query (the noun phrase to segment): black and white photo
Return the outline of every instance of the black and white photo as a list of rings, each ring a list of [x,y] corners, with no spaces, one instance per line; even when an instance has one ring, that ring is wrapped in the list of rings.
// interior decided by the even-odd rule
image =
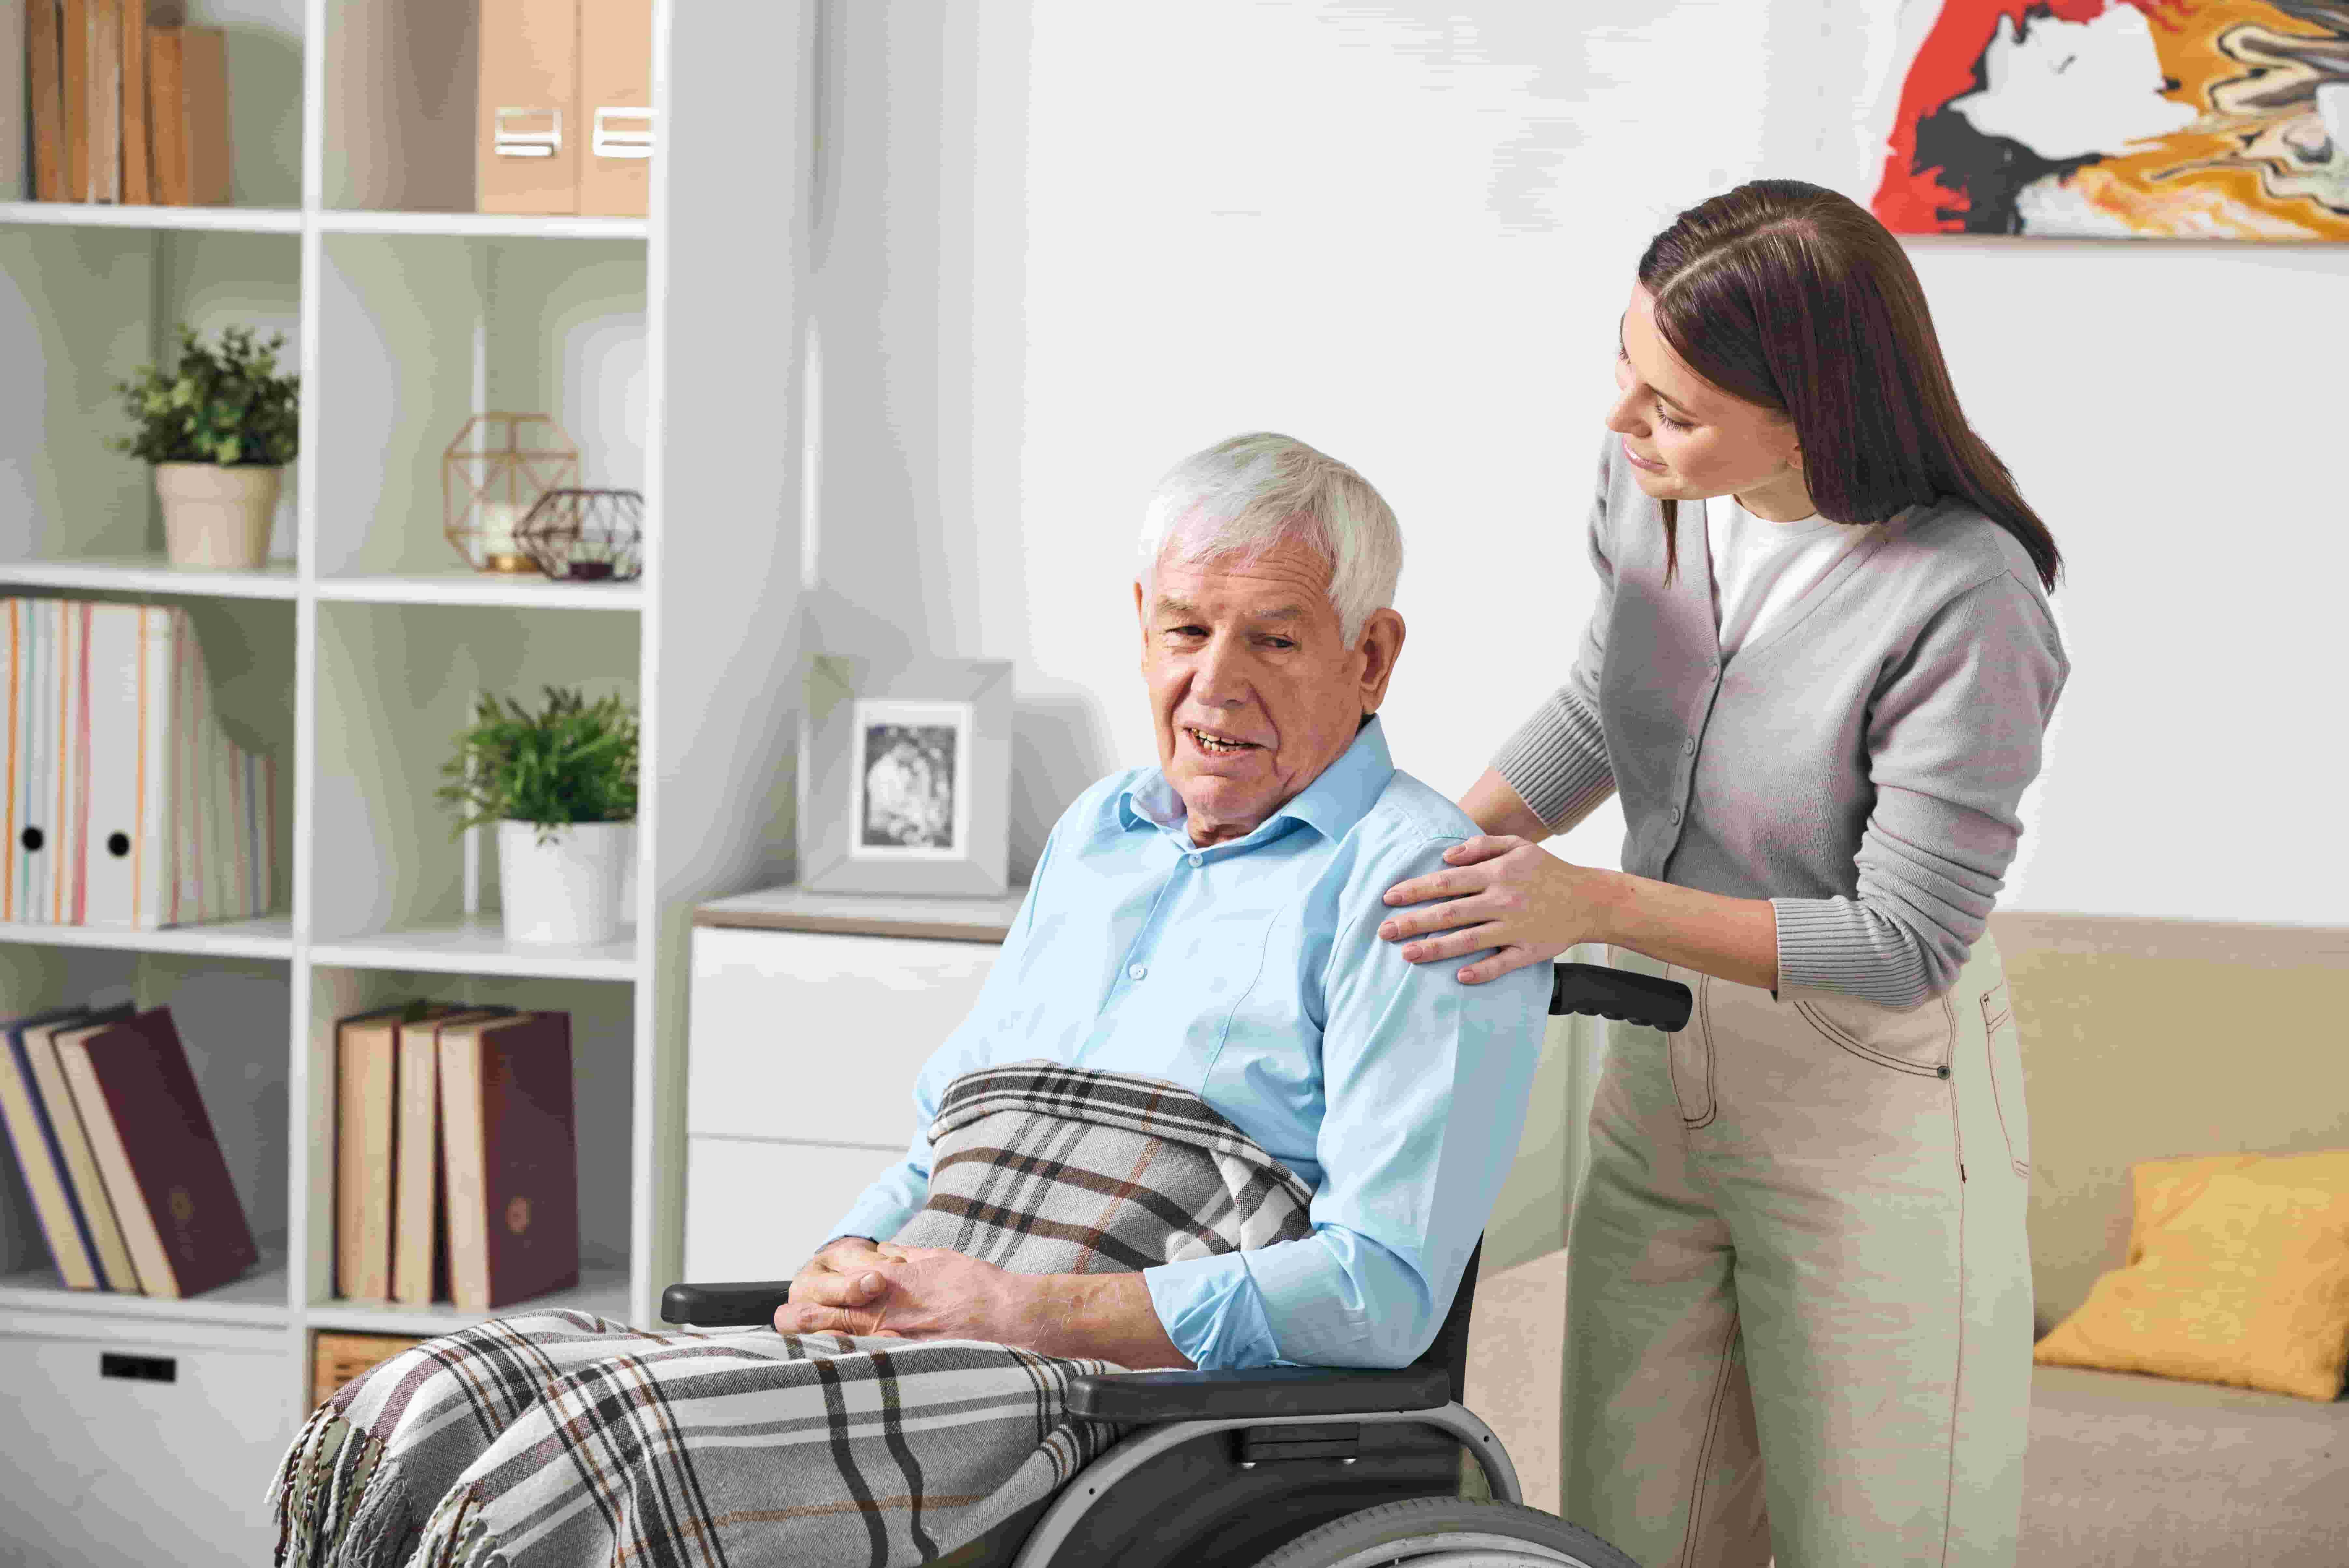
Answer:
[[[998,896],[1006,887],[1012,674],[1009,661],[820,652],[807,665],[801,732],[803,763],[799,781],[802,833],[801,883],[812,892]]]
[[[952,857],[967,840],[968,791],[960,775],[967,770],[969,705],[860,701],[856,705],[853,856],[860,858]]]

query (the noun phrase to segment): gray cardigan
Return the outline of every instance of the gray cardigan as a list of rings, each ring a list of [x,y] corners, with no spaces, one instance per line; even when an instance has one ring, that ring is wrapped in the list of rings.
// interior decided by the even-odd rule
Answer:
[[[2016,802],[2040,768],[2043,735],[2070,669],[2034,566],[2016,540],[1966,503],[1944,497],[1874,525],[1827,576],[1724,661],[1718,653],[1702,502],[1679,505],[1678,574],[1667,588],[1661,505],[1640,491],[1615,434],[1603,444],[1588,539],[1600,591],[1569,679],[1510,740],[1493,763],[1537,815],[1561,830],[1619,789],[1627,826],[1621,866],[1630,874],[1723,895],[1771,900],[1775,909],[1779,991],[1833,991],[1905,1009],[1948,990],[1985,924],[2021,835]]]

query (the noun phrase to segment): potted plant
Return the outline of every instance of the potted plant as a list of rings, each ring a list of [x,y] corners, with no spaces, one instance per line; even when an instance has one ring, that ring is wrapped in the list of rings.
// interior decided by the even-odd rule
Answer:
[[[225,327],[216,348],[201,345],[194,330],[182,324],[177,363],[168,374],[148,364],[133,378],[115,384],[137,429],[133,435],[109,438],[108,445],[153,463],[170,561],[178,566],[250,569],[264,565],[285,465],[295,456],[297,445],[297,377],[277,374],[276,352],[285,342],[282,333],[261,344],[248,327]]]
[[[460,814],[453,836],[482,824],[496,823],[504,935],[511,940],[591,945],[613,940],[623,925],[636,849],[637,722],[634,710],[616,694],[590,702],[576,690],[548,687],[543,711],[485,693],[479,698],[471,724],[456,737],[457,753],[440,770],[452,779],[436,795]]]

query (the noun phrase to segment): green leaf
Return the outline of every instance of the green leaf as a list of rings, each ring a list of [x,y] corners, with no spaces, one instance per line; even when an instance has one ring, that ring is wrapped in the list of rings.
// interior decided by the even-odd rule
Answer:
[[[204,345],[191,327],[181,322],[176,329],[179,355],[168,373],[155,365],[141,365],[133,376],[113,385],[135,430],[130,436],[105,438],[109,445],[149,462],[212,462],[224,464],[291,462],[298,453],[299,408],[297,378],[277,372],[278,353],[286,339],[281,332],[262,342],[250,326],[232,325],[222,330],[216,348]]]
[[[435,797],[459,814],[454,831],[499,820],[526,820],[546,825],[634,819],[636,806],[637,728],[634,711],[615,693],[589,704],[577,690],[546,687],[544,708],[534,711],[518,700],[482,692],[475,705],[472,724],[456,737],[457,752],[440,770],[450,782],[435,789]]]

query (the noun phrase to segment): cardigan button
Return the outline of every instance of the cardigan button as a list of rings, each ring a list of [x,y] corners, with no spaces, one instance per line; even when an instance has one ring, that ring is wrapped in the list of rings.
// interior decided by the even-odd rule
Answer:
[[[1674,805],[1670,811],[1670,820],[1676,825],[1682,821],[1682,811],[1680,806]]]

